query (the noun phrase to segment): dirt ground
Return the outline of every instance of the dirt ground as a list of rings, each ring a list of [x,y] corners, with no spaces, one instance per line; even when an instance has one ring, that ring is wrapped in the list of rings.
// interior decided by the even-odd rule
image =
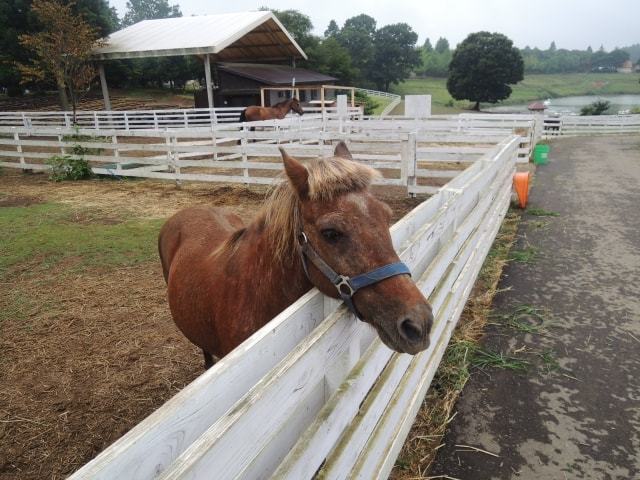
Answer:
[[[36,257],[19,265],[0,278],[0,309],[5,311],[0,317],[0,419],[0,479],[62,479],[81,466],[135,425],[202,372],[202,354],[185,339],[173,324],[167,304],[160,263],[155,259],[129,266],[99,266],[82,270],[76,268],[78,259],[70,258],[52,268],[46,268],[46,258]],[[173,183],[144,180],[94,180],[79,182],[51,183],[44,174],[23,174],[4,170],[0,175],[0,207],[27,207],[49,202],[72,207],[74,222],[112,224],[131,218],[156,220],[166,218],[181,208],[196,204],[225,205],[249,222],[260,207],[267,188],[217,184],[185,184],[178,190]],[[379,187],[375,193],[390,204],[397,220],[425,198],[408,199],[402,190]]]

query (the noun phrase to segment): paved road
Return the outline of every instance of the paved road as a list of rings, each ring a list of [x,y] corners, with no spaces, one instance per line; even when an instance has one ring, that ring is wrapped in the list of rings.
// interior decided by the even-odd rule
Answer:
[[[526,374],[493,368],[473,374],[457,405],[457,413],[430,475],[446,475],[463,480],[508,479],[544,480],[587,479],[640,479],[640,136],[610,137],[561,139],[552,144],[549,164],[538,168],[529,205],[560,213],[557,217],[524,216],[516,249],[531,247],[537,252],[532,264],[510,263],[500,284],[505,290],[496,297],[495,308],[501,315],[512,313],[520,304],[545,309],[554,323],[544,335],[527,333],[495,325],[490,327],[483,348],[504,352],[533,363]],[[497,454],[497,458],[481,452],[462,452],[458,444],[472,445]]]

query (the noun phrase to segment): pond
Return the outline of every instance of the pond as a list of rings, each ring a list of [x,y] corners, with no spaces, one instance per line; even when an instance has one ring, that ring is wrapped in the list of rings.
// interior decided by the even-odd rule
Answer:
[[[640,95],[632,94],[624,95],[595,95],[575,96],[536,100],[540,102],[546,101],[548,106],[545,113],[550,114],[579,114],[582,107],[599,100],[605,100],[610,102],[611,106],[608,112],[614,114],[629,110],[635,107],[640,107]],[[534,102],[530,102],[526,104],[506,105],[488,108],[484,108],[483,111],[506,113],[530,113],[527,108],[529,104]]]

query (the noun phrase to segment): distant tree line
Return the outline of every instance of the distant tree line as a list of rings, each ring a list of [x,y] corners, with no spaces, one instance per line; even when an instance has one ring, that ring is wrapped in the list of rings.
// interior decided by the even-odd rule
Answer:
[[[428,38],[422,46],[416,46],[418,36],[408,24],[402,23],[380,26],[370,15],[362,14],[347,19],[341,27],[333,19],[322,36],[314,35],[312,22],[308,16],[296,10],[272,10],[307,54],[309,59],[297,65],[337,77],[339,82],[388,91],[393,84],[400,82],[412,75],[448,77],[454,52],[446,38],[439,38],[433,46]],[[59,89],[59,81],[52,75],[34,75],[23,67],[33,61],[35,52],[19,40],[44,32],[46,27],[32,8],[34,0],[0,0],[0,86],[11,95],[18,95],[26,88],[33,90]],[[117,87],[161,87],[182,88],[189,79],[204,80],[201,61],[194,57],[165,57],[107,62],[106,67],[110,85]],[[527,47],[520,50],[526,73],[564,73],[614,70],[628,59],[637,60],[640,55],[640,44],[607,52],[602,49],[573,50],[559,49],[553,41],[547,50]],[[65,5],[84,22],[97,37],[103,37],[114,31],[146,19],[170,18],[182,16],[179,6],[169,4],[169,0],[128,0],[123,18],[119,19],[115,10],[106,0],[47,0]]]
[[[407,78],[420,63],[420,57],[416,47],[418,36],[407,23],[399,23],[378,27],[375,19],[365,14],[358,15],[347,19],[341,27],[332,19],[322,37],[312,35],[313,26],[308,16],[295,10],[272,11],[292,35],[309,57],[308,61],[302,63],[305,67],[337,77],[341,82],[388,91],[391,84],[399,82]]]
[[[640,44],[632,45],[621,49],[617,48],[607,53],[602,46],[595,52],[590,46],[585,50],[569,50],[556,48],[555,42],[551,42],[549,48],[545,50],[527,47],[520,50],[524,63],[524,74],[584,73],[591,72],[613,72],[625,62],[630,59],[637,62],[640,55]],[[415,70],[416,74],[424,76],[447,77],[449,73],[449,66],[453,53],[449,47],[449,42],[444,38],[439,38],[434,49],[428,37],[423,46],[419,48],[422,64]]]

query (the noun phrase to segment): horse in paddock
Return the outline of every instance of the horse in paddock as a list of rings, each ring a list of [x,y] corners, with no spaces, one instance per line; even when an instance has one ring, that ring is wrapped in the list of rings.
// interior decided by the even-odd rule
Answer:
[[[278,103],[272,107],[250,106],[241,112],[240,117],[240,122],[246,122],[275,119],[283,119],[289,111],[293,111],[302,116],[304,112],[297,98],[292,98]]]
[[[198,206],[179,211],[164,224],[159,235],[159,253],[168,290],[169,305],[174,321],[188,339],[203,350],[206,369],[213,365],[214,356],[220,359],[315,285],[326,295],[342,299],[359,319],[373,326],[384,343],[395,351],[415,354],[427,348],[433,318],[430,306],[412,280],[408,269],[399,259],[393,248],[389,228],[392,210],[371,194],[369,187],[378,172],[353,160],[345,144],[341,141],[335,149],[334,157],[300,162],[281,150],[286,180],[275,186],[255,220],[245,226],[238,216],[223,208]]]

